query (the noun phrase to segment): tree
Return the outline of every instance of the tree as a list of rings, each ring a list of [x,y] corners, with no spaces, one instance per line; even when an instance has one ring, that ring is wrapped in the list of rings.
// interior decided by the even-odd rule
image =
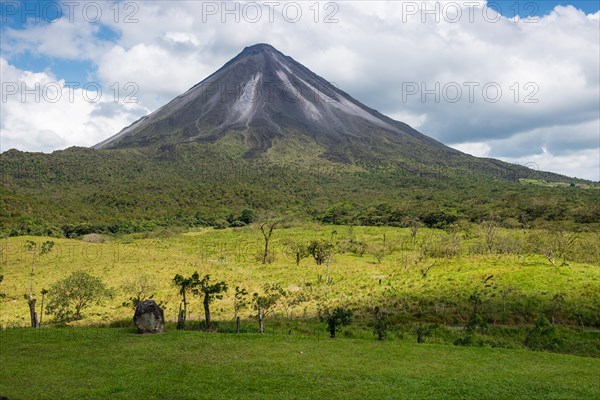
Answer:
[[[312,255],[315,260],[317,265],[322,265],[322,263],[328,261],[331,256],[333,255],[335,247],[333,243],[325,240],[314,240],[309,243],[308,248],[308,252]]]
[[[54,314],[59,321],[64,322],[82,319],[84,309],[91,305],[100,303],[106,298],[112,296],[112,293],[100,279],[83,271],[75,271],[65,278],[52,285],[48,292],[49,298],[47,309],[48,313]]]
[[[373,314],[374,317],[373,328],[378,340],[384,340],[387,335],[387,330],[389,326],[389,322],[386,313],[382,311],[379,307],[375,307]]]
[[[297,267],[299,265],[301,260],[305,258],[310,254],[308,250],[308,246],[305,243],[292,241],[287,243],[286,247],[289,254],[293,256]]]
[[[417,265],[423,278],[426,278],[429,272],[437,263],[437,261],[430,262],[430,252],[431,252],[430,248],[431,244],[428,238],[420,242],[419,250],[418,254],[414,261],[416,267]]]
[[[234,302],[233,306],[234,308],[234,318],[237,318],[239,316],[239,312],[248,305],[247,298],[248,292],[246,289],[238,287],[237,285],[235,289]]]
[[[429,325],[418,324],[416,328],[417,342],[419,344],[424,342],[424,338],[431,335],[438,326],[437,324],[427,324]]]
[[[341,307],[337,307],[331,312],[327,309],[326,309],[321,319],[327,323],[327,328],[330,334],[330,338],[335,338],[336,332],[343,326],[349,325],[352,322],[353,314],[351,310]]]
[[[368,250],[369,253],[374,256],[377,261],[379,265],[385,256],[385,248],[386,247],[382,246],[372,245]]]
[[[259,324],[259,331],[261,334],[264,333],[264,321],[267,316],[280,299],[285,293],[281,286],[277,284],[273,284],[269,285],[268,284],[264,286],[264,294],[260,295],[257,293],[253,293],[253,301],[254,307],[257,312],[257,316]]]
[[[349,249],[350,251],[355,254],[361,257],[367,252],[368,247],[366,243],[353,238],[352,238],[348,241]]]
[[[179,295],[182,296],[182,302],[180,303],[178,315],[177,329],[181,330],[185,329],[186,318],[187,314],[187,293],[197,285],[199,281],[199,274],[195,271],[190,277],[186,278],[177,273],[173,279],[173,284],[178,287],[179,291]]]
[[[234,309],[234,318],[236,322],[236,332],[239,333],[240,331],[240,322],[239,311],[247,306],[248,303],[247,300],[248,291],[238,286],[235,288],[234,303],[233,305]]]
[[[548,320],[544,315],[540,315],[532,328],[528,333],[523,343],[524,347],[534,350],[555,349],[560,345],[561,339],[557,334],[556,329]]]
[[[498,230],[496,222],[492,220],[482,221],[481,225],[486,246],[489,252],[492,252],[494,248],[496,239],[497,238]]]
[[[568,233],[561,229],[558,229],[549,233],[539,234],[532,234],[529,238],[529,243],[533,251],[540,253],[554,266],[556,267],[558,261],[562,259],[561,266],[567,265],[567,260],[574,244],[578,238],[577,233]]]
[[[421,224],[419,220],[415,218],[410,218],[412,219],[407,220],[406,224],[409,226],[410,230],[410,235],[414,244],[416,243],[417,235],[419,230],[421,226]]]
[[[42,297],[40,309],[40,316],[38,326],[38,328],[41,328],[42,324],[44,309],[44,302],[45,296],[48,292],[47,290],[43,288],[41,291]]]
[[[288,291],[284,292],[284,297],[283,306],[286,314],[286,318],[291,318],[292,316],[293,309],[297,307],[303,303],[310,301],[310,296],[306,292],[302,290],[297,290],[295,291]]]
[[[158,288],[152,276],[146,274],[138,276],[124,285],[123,288],[126,293],[130,293],[133,294],[129,297],[129,301],[123,303],[123,306],[127,306],[131,305],[135,309],[139,303],[145,300],[152,299],[154,296],[155,292]]]
[[[192,288],[192,293],[195,295],[199,295],[203,296],[203,304],[205,315],[205,328],[207,331],[211,329],[211,324],[210,303],[216,299],[222,299],[223,295],[228,289],[228,285],[223,281],[211,284],[209,273]]]
[[[29,240],[25,243],[26,251],[30,252],[32,257],[30,278],[29,297],[26,296],[28,303],[30,311],[31,327],[35,328],[38,325],[36,308],[35,306],[37,301],[34,296],[33,289],[33,278],[35,274],[35,269],[36,255],[42,256],[50,252],[54,246],[54,242],[50,241],[46,241],[41,244],[39,251],[36,242]]]
[[[281,221],[275,220],[277,221],[266,222],[260,223],[259,226],[262,233],[265,241],[265,245],[262,258],[262,264],[266,264],[268,262],[272,259],[269,252],[269,244],[272,233],[275,228]]]
[[[256,218],[256,213],[251,209],[243,209],[241,213],[239,220],[247,225],[253,223]]]

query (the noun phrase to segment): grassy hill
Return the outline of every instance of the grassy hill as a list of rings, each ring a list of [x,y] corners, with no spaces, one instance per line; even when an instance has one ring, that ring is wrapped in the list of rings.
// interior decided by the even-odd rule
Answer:
[[[141,276],[154,284],[145,292],[163,304],[167,320],[175,321],[180,299],[171,281],[175,274],[190,275],[195,271],[229,283],[230,290],[223,299],[215,301],[212,311],[218,330],[232,331],[234,287],[239,286],[252,293],[261,291],[265,284],[279,284],[289,293],[278,305],[266,328],[299,331],[307,333],[324,332],[324,325],[318,322],[318,315],[325,309],[340,305],[355,310],[355,322],[348,332],[350,336],[372,337],[373,309],[378,306],[389,314],[391,337],[412,338],[419,324],[440,324],[435,336],[442,343],[451,343],[464,336],[464,328],[475,307],[489,327],[476,335],[484,346],[521,348],[528,331],[540,315],[546,315],[560,329],[561,343],[550,350],[577,354],[600,355],[600,341],[597,330],[600,326],[600,248],[596,233],[581,233],[566,255],[567,266],[558,261],[555,267],[541,254],[536,254],[528,244],[552,232],[499,230],[491,250],[487,247],[484,232],[475,226],[472,231],[449,232],[420,228],[414,241],[408,228],[353,227],[300,224],[275,229],[271,245],[274,262],[264,265],[259,261],[263,237],[256,226],[219,230],[207,228],[179,234],[162,233],[128,235],[101,244],[69,239],[56,239],[52,252],[38,258],[33,285],[39,304],[40,292],[74,271],[82,270],[101,278],[114,292],[113,298],[87,310],[82,321],[74,321],[73,325],[131,325],[132,308],[129,301]],[[4,239],[2,249],[2,272],[4,278],[0,290],[7,295],[1,302],[0,322],[4,327],[27,326],[29,318],[27,303],[22,296],[28,292],[31,255],[25,248],[25,241],[33,240],[39,243],[47,238],[21,237]],[[298,267],[289,249],[291,243],[306,243],[316,239],[336,242],[336,249],[329,265],[317,265],[311,257],[303,258]],[[249,307],[241,311],[244,330],[256,331],[255,311]],[[192,297],[189,308],[191,320],[201,321],[203,317],[201,298]],[[52,317],[45,316],[44,321],[52,323]]]

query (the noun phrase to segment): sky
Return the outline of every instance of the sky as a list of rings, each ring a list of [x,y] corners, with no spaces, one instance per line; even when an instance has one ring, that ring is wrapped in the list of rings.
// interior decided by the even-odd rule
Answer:
[[[0,0],[0,151],[11,149],[49,152],[73,146],[91,146],[116,133],[124,127],[160,107],[212,73],[249,45],[268,42],[365,104],[452,147],[476,156],[489,157],[600,182],[600,1],[395,1],[265,2],[137,1],[22,1]]]

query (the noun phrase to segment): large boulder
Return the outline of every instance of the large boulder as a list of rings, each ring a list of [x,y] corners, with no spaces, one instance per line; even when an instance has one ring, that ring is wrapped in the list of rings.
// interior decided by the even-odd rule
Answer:
[[[139,303],[136,308],[133,320],[138,329],[138,333],[162,333],[164,326],[164,315],[163,311],[154,300],[146,300]]]

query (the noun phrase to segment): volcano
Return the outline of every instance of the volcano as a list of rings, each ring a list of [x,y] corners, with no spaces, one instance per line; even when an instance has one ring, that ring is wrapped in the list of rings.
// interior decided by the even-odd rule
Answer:
[[[364,105],[290,57],[283,54],[268,44],[258,44],[246,48],[238,55],[210,76],[153,113],[138,120],[117,134],[94,146],[97,149],[140,147],[166,143],[203,142],[214,142],[229,136],[237,137],[243,145],[245,158],[254,158],[267,152],[277,140],[301,136],[314,142],[321,150],[319,156],[331,161],[348,162],[363,158],[378,159],[401,156],[413,157],[417,154],[428,153],[463,154],[420,133],[406,124],[392,119]]]
[[[364,105],[291,58],[264,43],[248,47],[212,75],[163,106],[92,148],[71,148],[47,154],[11,150],[0,154],[0,166],[5,180],[0,187],[3,208],[0,223],[8,234],[55,233],[61,231],[68,237],[92,233],[129,233],[169,226],[241,226],[245,210],[255,210],[265,214],[295,215],[328,223],[369,225],[404,224],[407,218],[417,218],[428,226],[446,226],[459,218],[475,222],[502,215],[511,221],[560,218],[543,210],[594,209],[598,190],[575,190],[574,186],[589,187],[590,183],[497,160],[470,156],[448,147]]]

